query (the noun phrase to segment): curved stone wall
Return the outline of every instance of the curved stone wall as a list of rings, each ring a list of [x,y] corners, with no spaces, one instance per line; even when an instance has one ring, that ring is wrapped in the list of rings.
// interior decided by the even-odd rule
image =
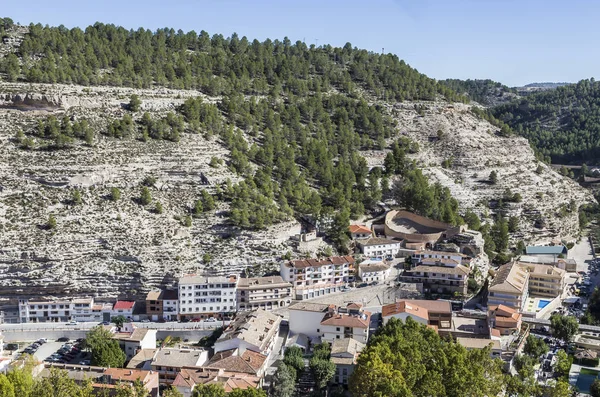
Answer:
[[[428,243],[438,241],[442,236],[449,237],[461,232],[461,227],[457,227],[423,217],[408,211],[403,211],[392,210],[387,213],[385,217],[385,233],[387,237],[403,239],[408,242],[419,243]],[[437,230],[435,232],[425,233],[410,233],[395,223],[395,219],[406,219],[424,228]]]

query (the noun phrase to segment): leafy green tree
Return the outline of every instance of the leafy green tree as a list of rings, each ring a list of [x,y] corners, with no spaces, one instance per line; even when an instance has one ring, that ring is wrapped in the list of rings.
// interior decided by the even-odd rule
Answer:
[[[41,378],[42,379],[36,381],[32,390],[29,396],[42,397],[66,397],[81,396],[80,389],[73,379],[69,378],[67,372],[51,367],[49,376]]]
[[[139,200],[141,205],[145,205],[143,206],[150,204],[152,200],[152,196],[148,188],[149,187],[143,186],[141,190],[140,196]]]
[[[203,262],[203,263],[208,264],[212,259],[210,254],[206,253],[204,253],[202,258]]]
[[[13,385],[14,389],[15,396],[29,397],[33,388],[34,380],[32,374],[32,365],[27,364],[22,368],[14,368],[6,374],[8,381]],[[0,385],[0,389],[2,388]]]
[[[551,323],[550,327],[553,336],[563,340],[567,343],[571,341],[572,339],[577,333],[579,329],[579,324],[576,318],[572,316],[553,315],[550,319]]]
[[[300,377],[305,368],[305,365],[302,351],[299,347],[291,346],[285,350],[283,363],[287,365],[289,369],[294,370],[294,378],[296,379]]]
[[[313,357],[310,362],[310,368],[313,375],[315,379],[316,386],[318,389],[322,389],[327,386],[327,384],[333,377],[335,373],[336,369],[335,364],[328,359],[324,359],[316,357]]]
[[[572,387],[567,380],[559,379],[553,387],[549,388],[548,397],[572,397],[574,392]]]
[[[524,353],[536,358],[538,358],[547,353],[549,349],[547,345],[543,340],[532,335],[528,335],[524,349]]]
[[[564,351],[563,350],[559,350],[556,355],[557,359],[554,369],[558,375],[564,378],[568,378],[568,376],[573,360],[573,358]]]
[[[15,389],[14,385],[13,385],[5,374],[0,374],[0,397],[15,397]]]
[[[0,63],[1,69],[7,76],[7,80],[10,82],[14,82],[18,79],[20,72],[20,66],[18,57],[14,53],[10,53],[4,58],[3,62]]]
[[[226,397],[225,389],[219,384],[208,384],[204,385],[200,384],[195,386],[192,393],[192,397]]]
[[[479,216],[478,216],[471,210],[467,210],[464,216],[464,220],[467,224],[469,228],[469,229],[473,230],[477,230],[476,231],[480,229],[481,223]]]
[[[250,388],[244,389],[236,388],[238,389],[234,389],[226,395],[229,397],[267,397],[267,396],[264,390],[260,389]]]
[[[162,392],[161,391],[161,396],[164,397],[184,397],[182,393],[180,393],[176,387],[172,386],[169,387]]]
[[[96,327],[91,329],[86,336],[86,346],[91,350],[92,354],[91,363],[96,366],[111,367],[119,368],[123,366],[126,360],[126,354],[120,349],[118,341],[112,338],[112,333],[101,326]]]
[[[118,329],[122,328],[124,323],[126,322],[126,318],[122,315],[118,315],[111,318],[111,322],[115,324]]]
[[[273,397],[292,397],[294,393],[295,389],[295,384],[296,380],[295,375],[296,371],[284,363],[281,363],[278,368],[273,378],[272,385],[272,393],[271,393]]]
[[[141,102],[141,101],[138,95],[134,94],[132,96],[131,94],[130,100],[128,105],[128,109],[133,112],[137,112],[140,110]]]
[[[491,358],[489,348],[468,351],[455,342],[443,340],[436,332],[408,318],[405,323],[393,318],[373,336],[359,357],[357,365],[350,379],[350,390],[354,396],[484,396],[499,395],[505,385],[500,362]]]

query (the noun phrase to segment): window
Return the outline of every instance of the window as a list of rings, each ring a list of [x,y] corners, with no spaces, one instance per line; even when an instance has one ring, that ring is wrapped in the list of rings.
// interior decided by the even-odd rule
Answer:
[[[336,339],[340,339],[340,335],[336,335]]]
[[[340,331],[340,327],[336,327],[336,331],[340,332],[338,331]]]

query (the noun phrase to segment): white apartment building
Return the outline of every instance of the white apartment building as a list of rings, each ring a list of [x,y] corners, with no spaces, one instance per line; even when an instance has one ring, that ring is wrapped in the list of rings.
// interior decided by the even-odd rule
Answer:
[[[340,257],[332,257],[321,260],[316,259],[300,260],[296,260],[282,263],[280,270],[281,277],[286,281],[291,283],[294,289],[294,298],[298,300],[307,299],[325,295],[331,293],[340,291],[342,287],[355,280],[354,265],[355,262],[353,256],[342,256]]]
[[[390,275],[391,270],[389,266],[382,261],[376,261],[368,260],[361,262],[358,266],[358,274],[360,279],[364,282],[384,282]]]
[[[238,280],[237,275],[223,276],[208,276],[188,275],[179,279],[178,287],[179,291],[179,316],[181,319],[208,318],[212,317],[221,318],[226,314],[236,311],[236,291]]]
[[[463,254],[452,252],[434,251],[418,250],[413,253],[412,258],[413,264],[421,264],[429,266],[442,266],[455,267],[461,264],[465,265],[468,264],[468,258]]]
[[[65,322],[73,320],[85,322],[94,321],[101,321],[101,315],[100,317],[93,311],[94,303],[93,298],[81,298],[83,299],[43,301],[30,301],[27,299],[19,299],[19,315],[21,323],[38,322]]]
[[[268,277],[240,278],[237,287],[237,309],[241,311],[261,309],[268,311],[290,305],[292,298],[292,287],[291,283],[284,281],[281,276],[272,276]]]
[[[389,257],[395,257],[398,253],[401,247],[400,241],[392,240],[384,238],[376,237],[372,237],[365,240],[358,240],[357,244],[363,254],[367,257],[371,258],[378,257],[382,258]]]

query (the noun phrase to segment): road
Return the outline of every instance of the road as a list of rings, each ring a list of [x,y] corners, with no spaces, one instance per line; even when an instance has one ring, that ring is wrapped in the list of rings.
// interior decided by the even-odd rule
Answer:
[[[81,322],[75,325],[70,325],[64,323],[35,323],[13,324],[0,324],[0,331],[9,332],[42,331],[75,331],[88,330],[98,325],[96,322]],[[229,322],[216,321],[218,322],[190,322],[186,323],[170,322],[163,323],[155,322],[134,322],[134,325],[139,328],[144,328],[155,329],[161,331],[186,330],[203,329],[210,330],[224,325],[228,325]]]

